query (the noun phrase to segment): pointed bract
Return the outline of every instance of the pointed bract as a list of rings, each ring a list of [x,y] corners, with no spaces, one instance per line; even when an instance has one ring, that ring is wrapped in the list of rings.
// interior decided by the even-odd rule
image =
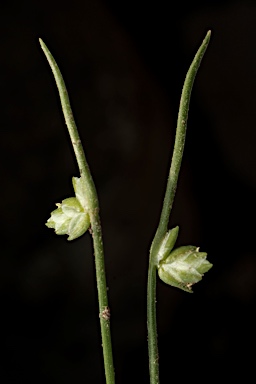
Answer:
[[[179,228],[177,225],[176,227],[167,232],[162,242],[157,255],[157,260],[158,264],[168,256],[172,250],[176,242],[178,236]]]
[[[76,197],[79,202],[84,209],[84,210],[88,210],[88,204],[85,196],[87,196],[86,185],[86,184],[83,178],[82,177],[76,178],[78,177],[72,177],[72,182]]]

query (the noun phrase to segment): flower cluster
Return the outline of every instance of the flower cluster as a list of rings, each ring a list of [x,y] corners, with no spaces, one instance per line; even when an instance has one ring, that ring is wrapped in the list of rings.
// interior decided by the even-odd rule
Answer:
[[[195,246],[182,246],[173,250],[178,234],[178,227],[176,227],[167,233],[162,243],[158,252],[158,273],[161,280],[170,285],[181,289],[187,292],[192,292],[192,285],[200,281],[205,273],[212,267],[212,264],[206,260],[207,253],[199,251],[199,248]]]
[[[76,197],[72,197],[64,199],[61,203],[56,204],[58,208],[51,212],[51,217],[47,220],[46,227],[54,229],[56,234],[61,235],[68,234],[68,240],[73,240],[81,236],[86,232],[90,225],[90,220],[89,215],[87,209],[86,201],[84,199],[84,195],[83,190],[84,186],[81,178],[72,178],[73,186],[75,191]]]

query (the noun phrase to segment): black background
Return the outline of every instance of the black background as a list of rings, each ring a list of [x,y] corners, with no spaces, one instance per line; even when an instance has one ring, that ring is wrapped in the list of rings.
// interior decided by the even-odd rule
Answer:
[[[1,138],[0,142],[1,208],[1,255],[0,264],[1,344],[0,383],[104,383],[104,379],[92,250],[89,234],[69,244],[64,237],[58,237],[44,225],[56,203],[72,194],[71,177],[79,175],[65,126],[53,77],[38,42],[39,36],[45,41],[60,66],[70,93],[73,109],[99,196],[104,237],[107,276],[111,312],[114,357],[117,383],[149,383],[146,332],[146,288],[148,252],[158,221],[171,155],[180,95],[185,75],[195,53],[208,29],[212,29],[212,39],[196,80],[191,101],[186,147],[170,226],[180,225],[178,244],[196,244],[206,251],[214,267],[196,287],[192,296],[158,282],[158,318],[161,383],[178,381],[233,380],[240,377],[245,381],[253,375],[255,327],[256,261],[255,248],[256,128],[256,5],[254,1],[223,1],[165,2],[77,0],[70,2],[2,2],[0,8],[0,30]]]

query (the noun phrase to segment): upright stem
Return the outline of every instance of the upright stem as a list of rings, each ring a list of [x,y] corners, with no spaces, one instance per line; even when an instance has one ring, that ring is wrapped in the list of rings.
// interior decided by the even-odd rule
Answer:
[[[198,50],[190,67],[187,73],[182,91],[178,116],[175,141],[172,159],[162,210],[159,223],[150,251],[148,278],[147,309],[148,340],[149,360],[150,384],[159,384],[159,373],[157,335],[156,308],[156,281],[157,255],[161,242],[167,231],[171,211],[175,195],[184,148],[189,107],[191,93],[195,77],[199,68],[200,64],[208,45],[210,39],[211,31],[208,32],[202,44]]]
[[[150,384],[159,384],[159,365],[158,361],[159,357],[158,355],[157,334],[156,311],[156,267],[151,261],[149,264],[148,275],[147,298],[147,317],[148,339],[148,344],[149,364]]]
[[[114,370],[112,352],[110,325],[110,311],[108,305],[108,299],[105,273],[104,256],[101,225],[100,220],[98,199],[96,189],[85,156],[83,148],[73,115],[67,90],[63,78],[55,60],[46,46],[43,41],[39,39],[42,48],[45,54],[51,68],[58,88],[63,112],[75,154],[79,168],[81,177],[86,187],[86,200],[88,204],[87,208],[89,213],[93,240],[94,253],[95,257],[96,276],[98,293],[99,309],[103,351],[104,363],[106,380],[107,384],[114,384],[115,382]]]

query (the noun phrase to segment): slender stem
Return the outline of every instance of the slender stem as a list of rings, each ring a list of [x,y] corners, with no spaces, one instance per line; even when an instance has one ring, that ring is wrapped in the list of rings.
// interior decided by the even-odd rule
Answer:
[[[147,317],[148,339],[148,344],[149,364],[150,384],[159,384],[159,365],[158,361],[159,357],[158,355],[157,334],[156,309],[156,266],[151,262],[149,263],[148,276],[147,299]]]
[[[112,352],[110,325],[110,311],[108,305],[108,301],[106,281],[104,259],[104,255],[101,226],[99,212],[99,204],[96,190],[85,156],[83,148],[73,115],[67,90],[61,73],[53,57],[43,41],[39,39],[42,48],[45,54],[53,73],[58,89],[63,112],[71,140],[77,161],[81,177],[83,179],[86,186],[86,198],[88,205],[88,211],[90,218],[91,228],[95,258],[96,277],[97,283],[99,307],[100,320],[102,340],[104,363],[106,380],[107,384],[114,384],[115,382],[114,370]]]
[[[206,36],[197,52],[191,65],[187,73],[182,91],[178,116],[175,141],[172,159],[162,210],[159,223],[150,251],[148,278],[147,309],[148,340],[149,362],[150,384],[159,384],[159,374],[157,334],[156,309],[156,281],[157,255],[160,244],[167,231],[171,211],[175,195],[184,148],[189,107],[191,93],[195,77],[199,68],[200,64],[208,45],[210,39],[211,31],[208,31]]]
[[[167,230],[170,215],[176,191],[179,173],[184,149],[188,116],[191,93],[194,81],[202,59],[209,43],[211,34],[209,30],[205,38],[197,52],[187,73],[184,83],[181,96],[177,124],[174,148],[169,174],[160,220],[152,246],[151,248],[158,247]]]

